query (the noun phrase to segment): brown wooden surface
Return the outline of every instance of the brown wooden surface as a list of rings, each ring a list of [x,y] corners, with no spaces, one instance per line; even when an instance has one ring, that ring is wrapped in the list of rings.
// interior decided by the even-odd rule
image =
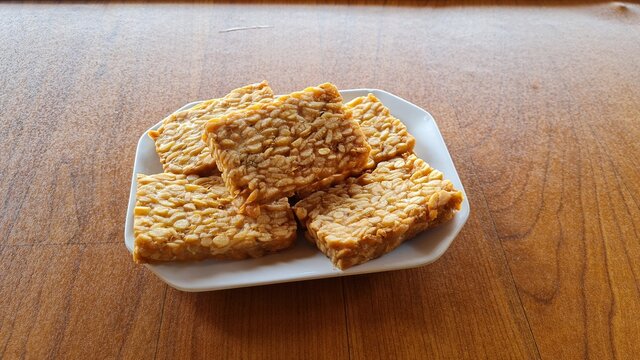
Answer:
[[[44,5],[0,4],[0,358],[195,358],[350,359],[400,358],[631,359],[640,355],[640,5],[627,3],[579,3],[539,7],[524,2],[501,6],[440,2],[434,7],[401,2],[395,6],[370,5],[250,4],[237,5],[175,4]],[[405,271],[196,294],[181,293],[168,287],[143,267],[133,265],[122,239],[135,145],[142,131],[188,101],[220,96],[237,85],[268,79],[276,92],[284,93],[329,80],[342,88],[375,87],[395,93],[430,111],[436,118],[467,191],[472,208],[470,220],[446,254],[433,265]],[[270,28],[226,32],[220,30],[256,24]]]

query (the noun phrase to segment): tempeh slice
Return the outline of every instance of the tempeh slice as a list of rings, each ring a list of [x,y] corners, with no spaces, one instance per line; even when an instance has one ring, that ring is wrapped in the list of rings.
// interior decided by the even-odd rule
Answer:
[[[353,119],[359,123],[368,143],[371,147],[368,163],[366,167],[368,169],[374,168],[377,163],[391,159],[399,155],[412,152],[415,144],[415,138],[408,131],[405,125],[398,119],[392,116],[388,108],[376,97],[370,93],[366,96],[359,97],[344,105],[346,108],[352,111]],[[342,181],[349,176],[359,175],[361,173],[357,172],[355,173],[334,175],[318,182],[297,192],[301,199],[320,189],[325,188]]]
[[[158,129],[149,132],[150,137],[155,141],[156,149],[165,172],[206,175],[217,173],[215,161],[208,146],[202,140],[204,125],[208,120],[224,114],[229,111],[242,109],[261,101],[273,99],[273,93],[267,82],[248,85],[234,90],[222,98],[208,100],[197,105],[192,108],[174,113],[163,120],[162,124]]]
[[[394,249],[404,241],[429,228],[451,219],[460,208],[462,200],[462,193],[455,189],[449,180],[443,180],[443,174],[412,154],[379,163],[376,169],[357,178],[348,178],[345,182],[323,191],[318,191],[294,205],[294,211],[299,221],[306,229],[305,236],[327,255],[336,266],[343,269],[374,259]]]
[[[136,206],[134,212],[134,260],[139,263],[165,261],[197,260],[206,258],[237,259],[260,256],[289,247],[295,239],[297,226],[288,202],[286,198],[259,207],[259,216],[253,218],[238,213],[231,197],[219,176],[201,177],[194,175],[186,176],[182,174],[163,173],[152,175],[137,175]]]
[[[363,169],[367,162],[370,149],[358,124],[342,106],[342,98],[334,85],[327,83],[281,97],[269,103],[256,104],[242,111],[232,112],[210,121],[206,124],[205,138],[213,151],[230,193],[243,199],[243,207],[249,204],[260,204],[284,197],[292,196],[296,191],[332,175],[348,173]]]

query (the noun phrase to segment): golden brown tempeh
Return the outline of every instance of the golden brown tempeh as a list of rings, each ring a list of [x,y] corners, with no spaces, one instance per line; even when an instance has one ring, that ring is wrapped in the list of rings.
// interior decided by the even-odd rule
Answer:
[[[226,184],[231,194],[240,196],[244,201],[243,205],[258,204],[293,195],[295,191],[330,176],[360,170],[366,165],[370,149],[359,126],[348,111],[344,111],[340,94],[335,86],[327,83],[285,96],[280,97],[272,102],[254,105],[242,111],[233,112],[212,120],[206,124],[205,138],[213,151]]]
[[[294,205],[294,211],[301,224],[306,227],[306,237],[328,256],[337,267],[344,269],[378,257],[394,249],[404,241],[424,230],[450,219],[460,207],[462,200],[462,193],[454,189],[453,184],[447,180],[443,180],[443,174],[412,154],[379,163],[376,169],[357,178],[348,178],[345,182],[323,191],[318,191]]]
[[[259,216],[254,218],[238,214],[231,197],[219,176],[201,177],[194,175],[185,176],[181,174],[164,173],[152,175],[137,175],[136,206],[134,212],[134,261],[139,262],[194,260],[208,258],[237,259],[262,256],[267,253],[286,248],[292,244],[296,236],[296,223],[286,198],[259,207]]]
[[[374,168],[377,163],[391,159],[401,154],[412,152],[415,144],[415,139],[412,135],[408,133],[406,126],[399,120],[391,115],[389,109],[372,94],[368,94],[367,96],[359,97],[344,105],[346,108],[352,111],[353,118],[359,123],[368,143],[371,147],[368,163],[366,167],[368,169]],[[303,198],[318,190],[343,181],[350,176],[357,176],[361,172],[355,172],[347,174],[340,174],[331,176],[302,189],[296,193]]]
[[[208,146],[202,140],[204,125],[210,119],[224,114],[229,111],[243,109],[257,102],[274,98],[267,81],[261,83],[248,85],[234,90],[224,97],[203,102],[189,109],[174,113],[164,119],[161,126],[156,130],[149,132],[150,137],[155,141],[156,149],[165,172],[206,175],[217,173],[215,161]]]

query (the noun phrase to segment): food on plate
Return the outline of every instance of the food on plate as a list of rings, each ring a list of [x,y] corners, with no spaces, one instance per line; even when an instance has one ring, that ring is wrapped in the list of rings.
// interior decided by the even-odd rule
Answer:
[[[392,116],[388,108],[378,99],[372,94],[368,94],[367,96],[359,97],[344,105],[346,108],[351,110],[354,118],[359,124],[371,147],[370,160],[371,167],[374,167],[377,163],[391,159],[403,153],[412,152],[415,144],[415,138],[408,131],[405,125],[399,120]]]
[[[249,85],[233,90],[226,97],[205,101],[189,109],[174,113],[163,120],[162,124],[158,129],[149,132],[150,137],[155,141],[156,149],[165,172],[169,172],[181,174],[194,174],[207,175],[217,173],[217,169],[209,148],[202,140],[202,136],[204,125],[207,121],[231,111],[245,108],[260,101],[273,99],[273,93],[267,82],[263,82]]]
[[[408,131],[405,125],[399,120],[392,116],[388,108],[371,93],[366,96],[359,97],[345,104],[346,108],[352,111],[353,118],[358,122],[371,148],[368,163],[366,169],[374,168],[377,163],[391,159],[401,154],[412,152],[415,144],[415,138]],[[353,175],[359,175],[359,171],[355,173],[341,174],[328,177],[312,185],[298,191],[298,195],[303,198],[320,189],[342,181],[346,178]]]
[[[289,247],[296,238],[296,223],[286,197],[259,207],[260,215],[254,218],[239,213],[220,176],[200,177],[196,175],[162,173],[153,175],[137,174],[136,205],[134,211],[134,260],[139,263],[165,261],[197,260],[206,258],[237,259],[260,256]]]
[[[371,149],[357,122],[352,117],[350,111],[343,107],[341,95],[333,84],[327,83],[280,97],[271,102],[255,104],[243,110],[231,112],[209,121],[205,126],[205,139],[211,148],[223,178],[231,194],[242,199],[241,210],[247,205],[259,204],[294,195],[296,191],[330,176],[358,171],[366,166]]]
[[[350,178],[324,191],[317,191],[294,205],[294,211],[299,221],[306,229],[305,236],[327,255],[336,266],[343,269],[371,260],[387,253],[418,233],[452,218],[462,201],[462,193],[454,188],[451,182],[443,179],[443,174],[412,154],[406,155],[382,162],[370,173],[366,173],[357,178]]]
[[[134,212],[134,259],[137,263],[258,257],[290,247],[296,239],[298,219],[307,238],[340,269],[346,269],[384,255],[418,233],[451,219],[460,208],[463,196],[444,175],[413,154],[415,139],[400,120],[372,93],[345,103],[334,84],[327,83],[275,98],[267,81],[234,89],[223,98],[208,100],[187,110],[177,112],[164,119],[160,127],[150,132],[165,173],[136,176],[137,188]]]

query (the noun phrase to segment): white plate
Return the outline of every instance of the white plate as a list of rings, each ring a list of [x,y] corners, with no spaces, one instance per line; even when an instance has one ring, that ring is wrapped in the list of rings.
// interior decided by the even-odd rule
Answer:
[[[401,245],[393,251],[379,258],[343,271],[335,268],[325,256],[299,234],[296,244],[290,249],[261,258],[236,261],[207,260],[198,262],[174,263],[145,265],[166,283],[178,290],[196,292],[323,278],[369,273],[410,268],[429,264],[437,259],[446,251],[469,217],[470,207],[465,194],[461,210],[451,221],[440,226],[422,233]],[[382,90],[368,89],[341,90],[345,102],[372,93],[386,105],[394,116],[402,120],[416,138],[415,153],[433,167],[442,171],[447,179],[451,180],[456,188],[465,192],[443,139],[433,118],[428,112],[403,99]],[[125,228],[125,243],[129,251],[133,250],[134,239],[133,232],[133,211],[135,203],[136,180],[134,175],[138,173],[151,174],[162,172],[162,166],[156,153],[154,143],[145,132],[138,142]],[[186,109],[200,102],[195,102],[183,106],[180,110]],[[160,122],[150,129],[158,129]]]

